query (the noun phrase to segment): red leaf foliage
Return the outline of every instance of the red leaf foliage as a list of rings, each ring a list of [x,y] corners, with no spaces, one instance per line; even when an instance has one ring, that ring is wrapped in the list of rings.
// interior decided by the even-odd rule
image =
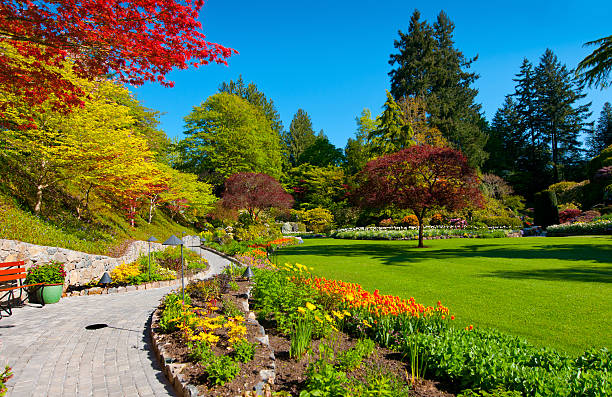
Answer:
[[[474,169],[469,166],[465,157],[458,151],[450,148],[434,147],[426,145],[419,145],[410,147],[399,152],[378,158],[368,162],[361,174],[362,181],[355,195],[361,198],[363,205],[378,208],[392,205],[402,209],[411,209],[417,217],[421,227],[424,218],[428,211],[437,208],[445,208],[449,210],[458,210],[471,204],[480,205],[482,197],[478,187],[478,178]]]
[[[266,174],[260,173],[248,173],[244,172],[235,174],[228,178],[225,184],[225,190],[223,194],[223,204],[226,208],[241,209],[247,209],[253,218],[260,210],[272,208],[272,207],[284,209],[291,208],[293,201],[293,197],[285,191],[276,179]]]
[[[70,59],[78,76],[91,79],[104,74],[114,74],[119,81],[135,85],[156,81],[165,86],[173,86],[164,76],[174,68],[184,69],[213,62],[222,63],[236,51],[205,40],[198,17],[203,0],[3,0],[0,4],[0,42],[9,42],[20,55],[33,59],[34,63],[22,62],[0,50],[0,86],[11,92],[20,93],[32,104],[43,102],[53,94],[57,99],[57,103],[69,108],[79,103],[80,90],[59,73],[50,71],[46,65],[58,66]]]

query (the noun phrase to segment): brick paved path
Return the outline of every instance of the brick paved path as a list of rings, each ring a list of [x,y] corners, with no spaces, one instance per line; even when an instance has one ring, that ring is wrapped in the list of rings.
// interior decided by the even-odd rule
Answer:
[[[171,287],[115,294],[72,297],[44,307],[34,304],[15,309],[12,316],[0,319],[0,365],[8,364],[13,368],[14,376],[8,383],[8,396],[62,397],[79,396],[173,396],[173,391],[158,366],[149,344],[149,324],[151,313],[158,306],[160,299],[172,289]],[[209,274],[219,273],[228,261],[206,251],[202,252],[211,264]],[[88,331],[85,326],[103,322],[109,327]]]

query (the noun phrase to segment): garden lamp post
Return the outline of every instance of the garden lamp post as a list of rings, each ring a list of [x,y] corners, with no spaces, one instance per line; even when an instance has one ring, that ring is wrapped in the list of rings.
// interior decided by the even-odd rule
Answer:
[[[179,246],[180,244],[181,250],[181,285],[183,304],[184,302],[184,278],[183,257],[183,246],[184,244],[182,240],[178,238],[174,235],[171,235],[163,244],[163,245],[174,246]]]
[[[250,281],[254,274],[249,264],[246,269],[242,276],[248,280]]]
[[[99,281],[99,284],[104,286],[105,287],[109,286],[107,285],[113,282],[108,272],[105,272]]]
[[[147,239],[148,245],[148,281],[151,282],[151,277],[150,273],[151,267],[151,242],[155,242],[159,241],[153,236],[150,236],[148,240]]]

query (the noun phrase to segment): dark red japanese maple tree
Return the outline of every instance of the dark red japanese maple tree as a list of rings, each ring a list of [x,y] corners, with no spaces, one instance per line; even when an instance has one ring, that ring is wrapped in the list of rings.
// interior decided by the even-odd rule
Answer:
[[[232,175],[226,180],[222,200],[224,207],[234,209],[247,209],[252,221],[255,221],[261,210],[272,208],[289,209],[293,203],[293,197],[285,191],[276,179],[266,174],[260,173],[250,173],[245,172]]]
[[[449,148],[436,147],[425,145],[420,145],[407,148],[399,152],[374,159],[367,163],[360,175],[361,181],[355,195],[361,198],[363,204],[370,207],[379,208],[392,205],[399,209],[411,209],[419,221],[419,240],[418,247],[423,247],[423,222],[429,211],[439,208],[445,208],[449,210],[458,210],[470,204],[479,205],[482,197],[478,185],[478,178],[475,170],[469,166],[466,159],[459,151]]]
[[[32,104],[40,103],[51,97],[55,98],[58,106],[66,108],[82,103],[79,99],[80,90],[60,71],[68,62],[78,77],[91,79],[102,75],[111,74],[119,81],[138,86],[148,81],[156,81],[165,86],[171,86],[173,82],[165,80],[165,75],[175,68],[184,69],[213,62],[222,63],[236,51],[224,46],[206,41],[198,17],[204,0],[1,0],[0,5],[0,88],[6,92],[17,94]]]

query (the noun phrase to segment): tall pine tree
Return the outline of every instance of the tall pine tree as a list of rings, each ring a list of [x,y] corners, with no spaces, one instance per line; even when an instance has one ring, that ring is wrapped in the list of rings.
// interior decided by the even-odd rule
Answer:
[[[486,160],[487,154],[484,150],[487,138],[486,133],[480,127],[481,123],[480,106],[474,102],[478,91],[471,87],[479,75],[466,71],[477,58],[467,59],[462,52],[456,49],[453,37],[454,25],[444,12],[440,12],[432,28],[426,21],[420,21],[420,14],[416,9],[411,18],[408,33],[399,32],[400,38],[394,44],[399,53],[391,54],[389,64],[397,67],[389,73],[391,80],[391,92],[396,100],[406,96],[415,96],[425,99],[430,116],[430,123],[441,131],[442,135],[453,145],[465,154],[473,166],[480,166]]]
[[[298,109],[291,122],[289,132],[285,135],[284,139],[290,161],[293,166],[299,165],[299,158],[302,153],[315,142],[316,136],[312,126],[312,122],[307,112],[302,109]]]
[[[587,138],[588,150],[588,154],[592,157],[596,156],[608,146],[612,145],[612,105],[607,101],[604,105],[599,117],[595,128],[591,131],[591,135]]]
[[[571,167],[582,160],[581,144],[578,138],[585,128],[588,118],[591,114],[589,110],[590,103],[581,105],[577,103],[587,95],[582,92],[583,87],[576,80],[572,71],[562,64],[551,50],[547,49],[540,59],[540,63],[535,69],[535,101],[539,110],[535,122],[535,127],[539,132],[550,149],[551,155],[553,178],[554,183],[558,182],[570,171]]]

